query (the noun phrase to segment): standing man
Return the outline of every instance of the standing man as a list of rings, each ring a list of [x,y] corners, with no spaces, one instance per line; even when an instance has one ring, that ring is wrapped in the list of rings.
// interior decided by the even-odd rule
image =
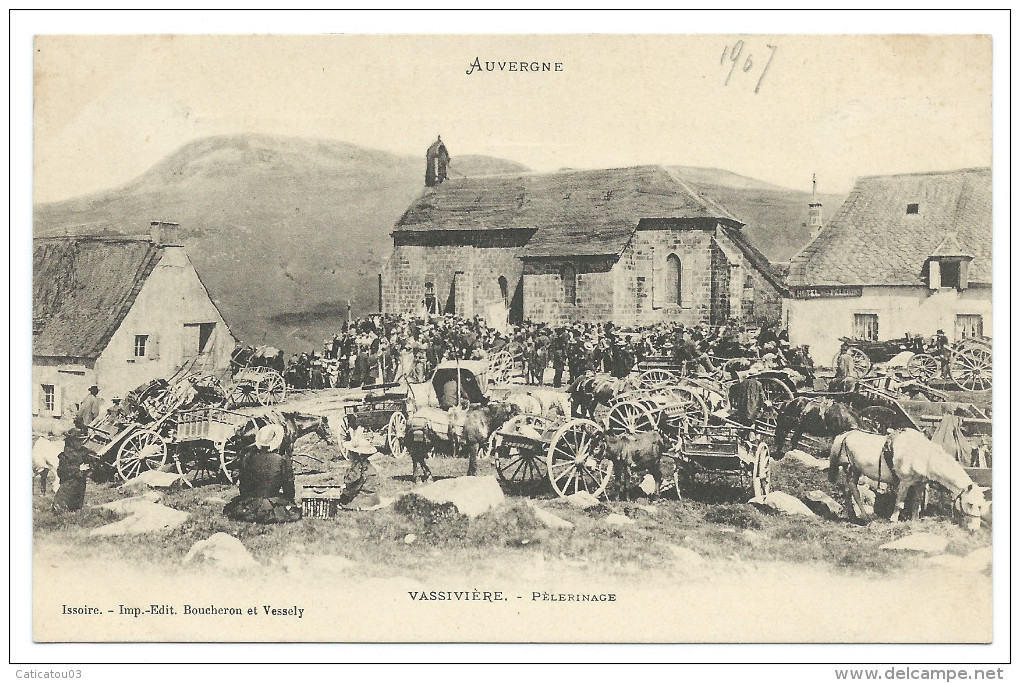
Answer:
[[[849,344],[843,342],[840,347],[840,351],[836,359],[835,368],[835,374],[830,386],[830,390],[835,391],[850,391],[856,382],[856,372],[853,359],[849,352]]]
[[[83,429],[93,422],[99,414],[101,409],[102,401],[98,396],[99,392],[98,386],[93,385],[89,387],[88,394],[81,403],[75,418],[75,423],[80,423],[80,427]]]
[[[566,330],[561,328],[552,341],[551,348],[552,361],[554,370],[553,386],[559,389],[562,385],[562,379],[566,361],[566,350],[567,342]]]

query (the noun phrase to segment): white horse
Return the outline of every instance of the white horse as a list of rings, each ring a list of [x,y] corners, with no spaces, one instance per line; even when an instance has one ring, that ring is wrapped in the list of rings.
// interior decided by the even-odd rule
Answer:
[[[961,511],[965,516],[967,529],[976,530],[980,527],[981,518],[989,511],[991,503],[983,495],[988,489],[975,484],[961,465],[940,446],[933,443],[917,430],[909,429],[891,435],[891,452],[885,448],[887,437],[859,431],[850,431],[836,437],[830,450],[829,479],[835,484],[840,466],[847,466],[851,492],[859,503],[856,486],[862,476],[897,487],[896,502],[890,521],[898,521],[908,492],[913,486],[928,481],[936,482],[946,488],[953,497],[953,508]]]
[[[63,441],[50,441],[45,437],[41,437],[34,443],[32,452],[33,476],[39,473],[41,490],[45,494],[48,475],[52,472],[52,490],[55,494],[59,488],[59,478],[57,474],[57,469],[59,465],[59,457],[63,450]]]

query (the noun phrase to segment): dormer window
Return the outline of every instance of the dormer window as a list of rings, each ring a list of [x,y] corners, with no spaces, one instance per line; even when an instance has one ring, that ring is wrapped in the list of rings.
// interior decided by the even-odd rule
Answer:
[[[969,266],[974,257],[964,250],[954,234],[950,233],[940,243],[928,259],[928,283],[930,289],[951,288],[959,290],[967,289],[969,282]]]
[[[906,209],[906,214],[910,215],[913,214],[918,214],[919,208],[919,203],[908,203]]]

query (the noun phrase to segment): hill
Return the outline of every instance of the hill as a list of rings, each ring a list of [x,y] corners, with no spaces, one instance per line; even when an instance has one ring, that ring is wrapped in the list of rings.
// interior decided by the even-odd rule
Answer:
[[[188,143],[132,181],[114,190],[34,207],[34,235],[145,233],[151,219],[178,221],[189,254],[219,308],[239,338],[255,343],[270,343],[291,349],[319,343],[344,319],[349,298],[355,315],[377,309],[377,276],[390,247],[389,231],[408,205],[424,188],[424,158],[397,155],[336,141],[252,135],[207,137]],[[467,155],[453,158],[452,169],[463,176],[528,170],[519,164],[490,157]]]

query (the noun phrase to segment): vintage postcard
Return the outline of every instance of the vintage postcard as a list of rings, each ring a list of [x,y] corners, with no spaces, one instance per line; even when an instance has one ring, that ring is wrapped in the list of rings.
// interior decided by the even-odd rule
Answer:
[[[32,366],[30,418],[13,427],[33,434],[31,636],[36,642],[973,643],[993,642],[993,574],[1009,568],[992,543],[992,494],[1009,495],[993,449],[993,247],[992,118],[992,38],[986,35],[36,35],[33,44]]]

